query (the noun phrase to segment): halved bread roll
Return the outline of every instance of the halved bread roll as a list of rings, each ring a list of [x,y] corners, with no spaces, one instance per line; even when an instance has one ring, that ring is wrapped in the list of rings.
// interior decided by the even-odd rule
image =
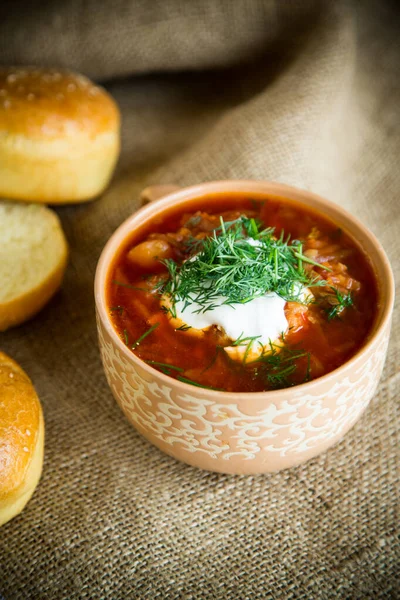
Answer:
[[[29,378],[19,365],[5,354],[0,351],[0,526],[21,512],[33,493],[40,478],[42,469],[44,445],[44,423],[41,406],[33,386]]]
[[[15,204],[0,200],[0,332],[22,323],[38,312],[48,301],[60,286],[67,262],[67,243],[57,215],[45,206]]]

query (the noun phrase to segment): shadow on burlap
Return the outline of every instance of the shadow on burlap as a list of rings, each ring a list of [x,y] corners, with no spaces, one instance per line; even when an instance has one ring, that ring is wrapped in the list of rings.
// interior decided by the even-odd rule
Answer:
[[[71,246],[71,258],[63,288],[37,319],[0,337],[0,346],[22,364],[35,383],[44,408],[47,430],[45,464],[41,483],[25,511],[0,530],[0,591],[7,600],[182,599],[266,599],[400,598],[398,385],[399,381],[399,320],[396,312],[387,364],[378,392],[360,421],[338,446],[302,467],[266,476],[238,477],[201,472],[168,458],[147,443],[126,422],[107,387],[98,352],[94,317],[93,278],[97,259],[108,236],[138,205],[138,191],[151,182],[193,183],[220,178],[270,178],[311,189],[341,203],[373,229],[388,251],[398,279],[400,170],[399,165],[400,50],[395,5],[369,1],[360,6],[306,1],[300,3],[263,1],[115,2],[112,9],[92,1],[24,3],[18,0],[12,6],[0,7],[0,61],[4,63],[39,63],[71,66],[101,80],[113,78],[109,86],[123,112],[123,151],[118,171],[108,191],[92,204],[57,209]]]

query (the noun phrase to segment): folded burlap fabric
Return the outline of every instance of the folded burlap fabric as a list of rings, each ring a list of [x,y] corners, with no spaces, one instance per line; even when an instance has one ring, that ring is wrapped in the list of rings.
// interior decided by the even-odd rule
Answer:
[[[92,291],[95,266],[104,243],[119,223],[138,207],[138,194],[146,184],[158,182],[191,183],[220,178],[267,178],[309,188],[345,206],[370,226],[386,248],[398,279],[400,172],[396,163],[399,154],[400,52],[395,3],[360,3],[244,1],[90,2],[4,3],[0,8],[0,62],[52,64],[74,68],[101,80],[114,79],[107,85],[121,106],[123,118],[123,155],[110,190],[92,204],[58,209],[71,249],[71,259],[62,291],[38,317],[24,326],[1,335],[1,348],[18,360],[33,380],[43,404],[47,429],[45,464],[41,483],[26,510],[0,530],[0,592],[8,599],[201,599],[400,598],[398,379],[399,375],[399,321],[397,312],[385,371],[376,396],[359,422],[338,446],[303,466],[274,475],[238,477],[201,472],[174,461],[153,448],[128,425],[112,397],[103,374],[97,345]]]

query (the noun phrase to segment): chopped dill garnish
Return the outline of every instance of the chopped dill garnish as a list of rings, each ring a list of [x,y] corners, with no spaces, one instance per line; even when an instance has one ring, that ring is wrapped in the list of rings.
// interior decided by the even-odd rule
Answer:
[[[148,291],[144,288],[141,288],[130,284],[121,282],[114,280],[111,282],[116,285],[139,291]]]
[[[242,361],[243,364],[246,364],[247,358],[255,341],[262,337],[261,335],[245,337],[243,331],[236,340],[232,344],[232,346],[246,346]],[[258,344],[262,347],[262,343],[258,340]]]
[[[202,375],[204,373],[214,366],[218,357],[219,352],[224,349],[223,348],[223,347],[219,345],[217,345],[215,354],[212,360],[209,365],[206,366],[201,372]]]
[[[331,286],[332,294],[329,295],[332,296],[332,300],[330,304],[330,307],[325,309],[327,315],[328,321],[340,316],[344,309],[353,306],[353,299],[350,291],[348,294],[343,294],[335,287]]]
[[[251,205],[254,210],[258,210],[268,201],[265,199],[260,199],[250,198],[248,199],[251,204]]]
[[[311,373],[311,354],[309,351],[307,354],[307,367],[305,376],[303,381],[304,383],[310,381]]]
[[[247,363],[247,366],[256,367],[256,375],[264,378],[270,387],[277,389],[289,387],[295,384],[289,377],[294,374],[297,368],[297,359],[306,358],[307,362],[307,368],[305,377],[303,381],[309,381],[310,377],[310,361],[311,357],[310,353],[300,348],[292,348],[274,343],[270,341],[268,346],[258,358],[253,361]]]
[[[120,305],[119,305],[117,306],[110,307],[110,311],[114,312],[118,312],[121,316],[124,310],[124,307]]]
[[[123,331],[124,341],[127,346],[129,343],[129,338],[127,329],[124,329]]]
[[[232,346],[239,346],[246,345],[250,342],[252,343],[256,340],[262,337],[261,335],[249,337],[241,337],[245,334],[244,333],[243,331],[238,338],[232,343]]]
[[[272,370],[267,374],[267,378],[270,384],[274,387],[282,387],[280,386],[289,387],[290,383],[288,380],[288,376],[292,374],[296,370],[297,366],[293,363],[280,370]]]
[[[225,389],[219,388],[214,387],[201,384],[185,377],[178,375],[177,378],[180,381],[198,387],[210,390],[219,391],[226,391]]]
[[[163,368],[164,372],[166,371],[175,370],[173,371],[183,372],[184,370],[183,368],[172,365],[168,363],[165,363],[152,360],[146,360],[145,362],[150,365],[159,366],[157,367]],[[170,373],[165,373],[168,374]]]
[[[150,334],[159,326],[159,323],[156,323],[152,326],[145,332],[133,343],[132,348],[133,349],[134,349]]]
[[[184,324],[174,330],[177,331],[185,331],[183,332],[187,331],[192,328],[190,325],[186,325]]]
[[[290,237],[285,239],[283,231],[278,239],[274,235],[274,228],[260,229],[261,224],[254,219],[242,216],[234,221],[224,222],[221,216],[220,226],[213,231],[212,235],[202,240],[200,250],[193,256],[179,265],[173,260],[163,261],[169,272],[169,280],[163,285],[163,292],[171,298],[172,304],[180,300],[186,302],[183,311],[191,304],[196,303],[201,307],[196,311],[202,313],[215,308],[223,303],[230,305],[248,302],[269,292],[274,292],[287,301],[302,302],[303,287],[327,285],[325,281],[310,277],[303,267],[303,263],[308,263],[326,270],[327,268],[313,261],[303,254],[301,241],[290,242]]]
[[[247,358],[253,345],[254,339],[250,339],[248,343],[247,344],[243,357],[242,362],[244,364],[246,364]]]

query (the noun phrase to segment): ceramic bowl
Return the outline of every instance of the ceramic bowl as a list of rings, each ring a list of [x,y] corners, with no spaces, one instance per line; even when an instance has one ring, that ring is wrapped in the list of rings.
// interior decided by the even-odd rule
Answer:
[[[277,183],[258,181],[218,181],[177,190],[173,187],[148,189],[145,196],[168,195],[146,205],[126,220],[116,231],[105,246],[98,264],[95,281],[95,293],[100,350],[106,376],[113,395],[129,421],[142,435],[164,452],[191,465],[208,470],[227,473],[248,474],[278,471],[304,462],[331,447],[353,426],[368,404],[377,387],[386,357],[394,295],[393,275],[383,248],[371,232],[355,218],[342,208],[312,193]],[[219,192],[263,193],[299,201],[325,214],[357,240],[369,256],[376,274],[380,296],[374,328],[365,344],[357,354],[339,368],[316,380],[284,390],[253,393],[220,392],[198,388],[171,378],[143,362],[126,347],[115,331],[106,308],[105,287],[109,268],[118,249],[137,227],[165,211],[170,205],[183,207],[188,200]]]

